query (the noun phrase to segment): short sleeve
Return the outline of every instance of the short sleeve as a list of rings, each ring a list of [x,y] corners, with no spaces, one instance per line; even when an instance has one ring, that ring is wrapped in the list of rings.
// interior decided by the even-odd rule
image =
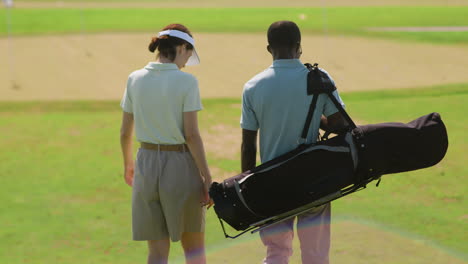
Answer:
[[[183,112],[186,112],[199,111],[203,109],[200,97],[198,82],[194,77],[193,79],[190,83],[185,96],[183,104]]]
[[[324,110],[323,114],[327,117],[339,111],[338,110],[338,109],[329,97],[327,95],[326,101],[324,105]],[[338,101],[342,106],[344,109],[345,107],[345,105],[341,99],[337,91],[335,90],[333,93],[333,95]]]
[[[259,127],[258,121],[253,108],[249,94],[247,89],[244,89],[242,100],[242,111],[240,125],[241,123],[241,128],[248,130],[255,131],[257,131]]]
[[[339,111],[338,110],[337,108],[330,98],[327,96],[324,106],[324,110],[323,114],[328,117],[329,116]],[[333,95],[341,105],[344,109],[345,108],[345,104],[344,103],[339,95],[337,90],[336,89],[333,93]],[[335,86],[336,86],[335,82],[334,81],[330,75],[325,70],[321,69],[319,69],[327,75]]]
[[[133,113],[133,107],[132,100],[130,96],[130,91],[129,93],[131,81],[130,76],[127,82],[127,86],[125,90],[124,95],[121,101],[120,105],[124,112],[131,113]]]

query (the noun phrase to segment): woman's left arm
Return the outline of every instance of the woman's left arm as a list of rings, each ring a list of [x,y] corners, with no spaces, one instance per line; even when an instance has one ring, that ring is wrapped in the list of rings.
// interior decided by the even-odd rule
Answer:
[[[120,132],[120,142],[123,156],[124,166],[124,178],[126,183],[131,187],[133,183],[134,171],[133,148],[133,135],[134,121],[134,117],[132,113],[123,112],[121,129]]]

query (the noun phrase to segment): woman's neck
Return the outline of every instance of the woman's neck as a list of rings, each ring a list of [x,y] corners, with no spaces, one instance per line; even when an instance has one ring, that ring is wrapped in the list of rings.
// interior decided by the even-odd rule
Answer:
[[[184,65],[178,65],[181,63],[179,63],[175,60],[173,61],[168,59],[168,58],[161,56],[156,59],[156,62],[163,63],[169,63],[176,64],[180,70],[183,66]]]
[[[163,63],[174,63],[174,62],[165,57],[161,56],[157,58],[156,61],[156,62]]]

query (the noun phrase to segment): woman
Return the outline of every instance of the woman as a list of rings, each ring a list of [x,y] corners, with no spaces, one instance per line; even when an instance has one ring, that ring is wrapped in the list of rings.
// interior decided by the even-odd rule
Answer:
[[[212,202],[209,197],[208,190],[211,183],[211,176],[205,156],[203,143],[198,128],[197,111],[202,110],[197,79],[190,74],[180,71],[185,65],[193,65],[199,63],[192,36],[185,26],[178,24],[171,24],[164,28],[148,45],[151,52],[158,50],[155,62],[151,62],[145,67],[130,74],[124,96],[121,103],[124,112],[121,129],[121,144],[124,161],[124,177],[127,184],[133,186],[132,203],[132,217],[133,239],[139,241],[147,241],[149,250],[148,263],[168,263],[170,241],[181,241],[184,250],[187,263],[205,263],[204,236],[205,214],[205,206],[211,206]],[[134,165],[132,149],[132,137],[133,127],[135,127],[136,136],[141,145]]]

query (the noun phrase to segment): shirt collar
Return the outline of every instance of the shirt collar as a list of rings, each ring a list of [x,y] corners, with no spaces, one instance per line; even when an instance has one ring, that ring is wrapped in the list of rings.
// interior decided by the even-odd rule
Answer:
[[[172,63],[165,63],[153,62],[149,62],[148,65],[145,66],[145,69],[150,70],[179,70],[178,66],[176,64]]]
[[[272,66],[274,68],[297,68],[295,67],[303,66],[302,62],[298,59],[280,59],[278,60],[274,60]]]

